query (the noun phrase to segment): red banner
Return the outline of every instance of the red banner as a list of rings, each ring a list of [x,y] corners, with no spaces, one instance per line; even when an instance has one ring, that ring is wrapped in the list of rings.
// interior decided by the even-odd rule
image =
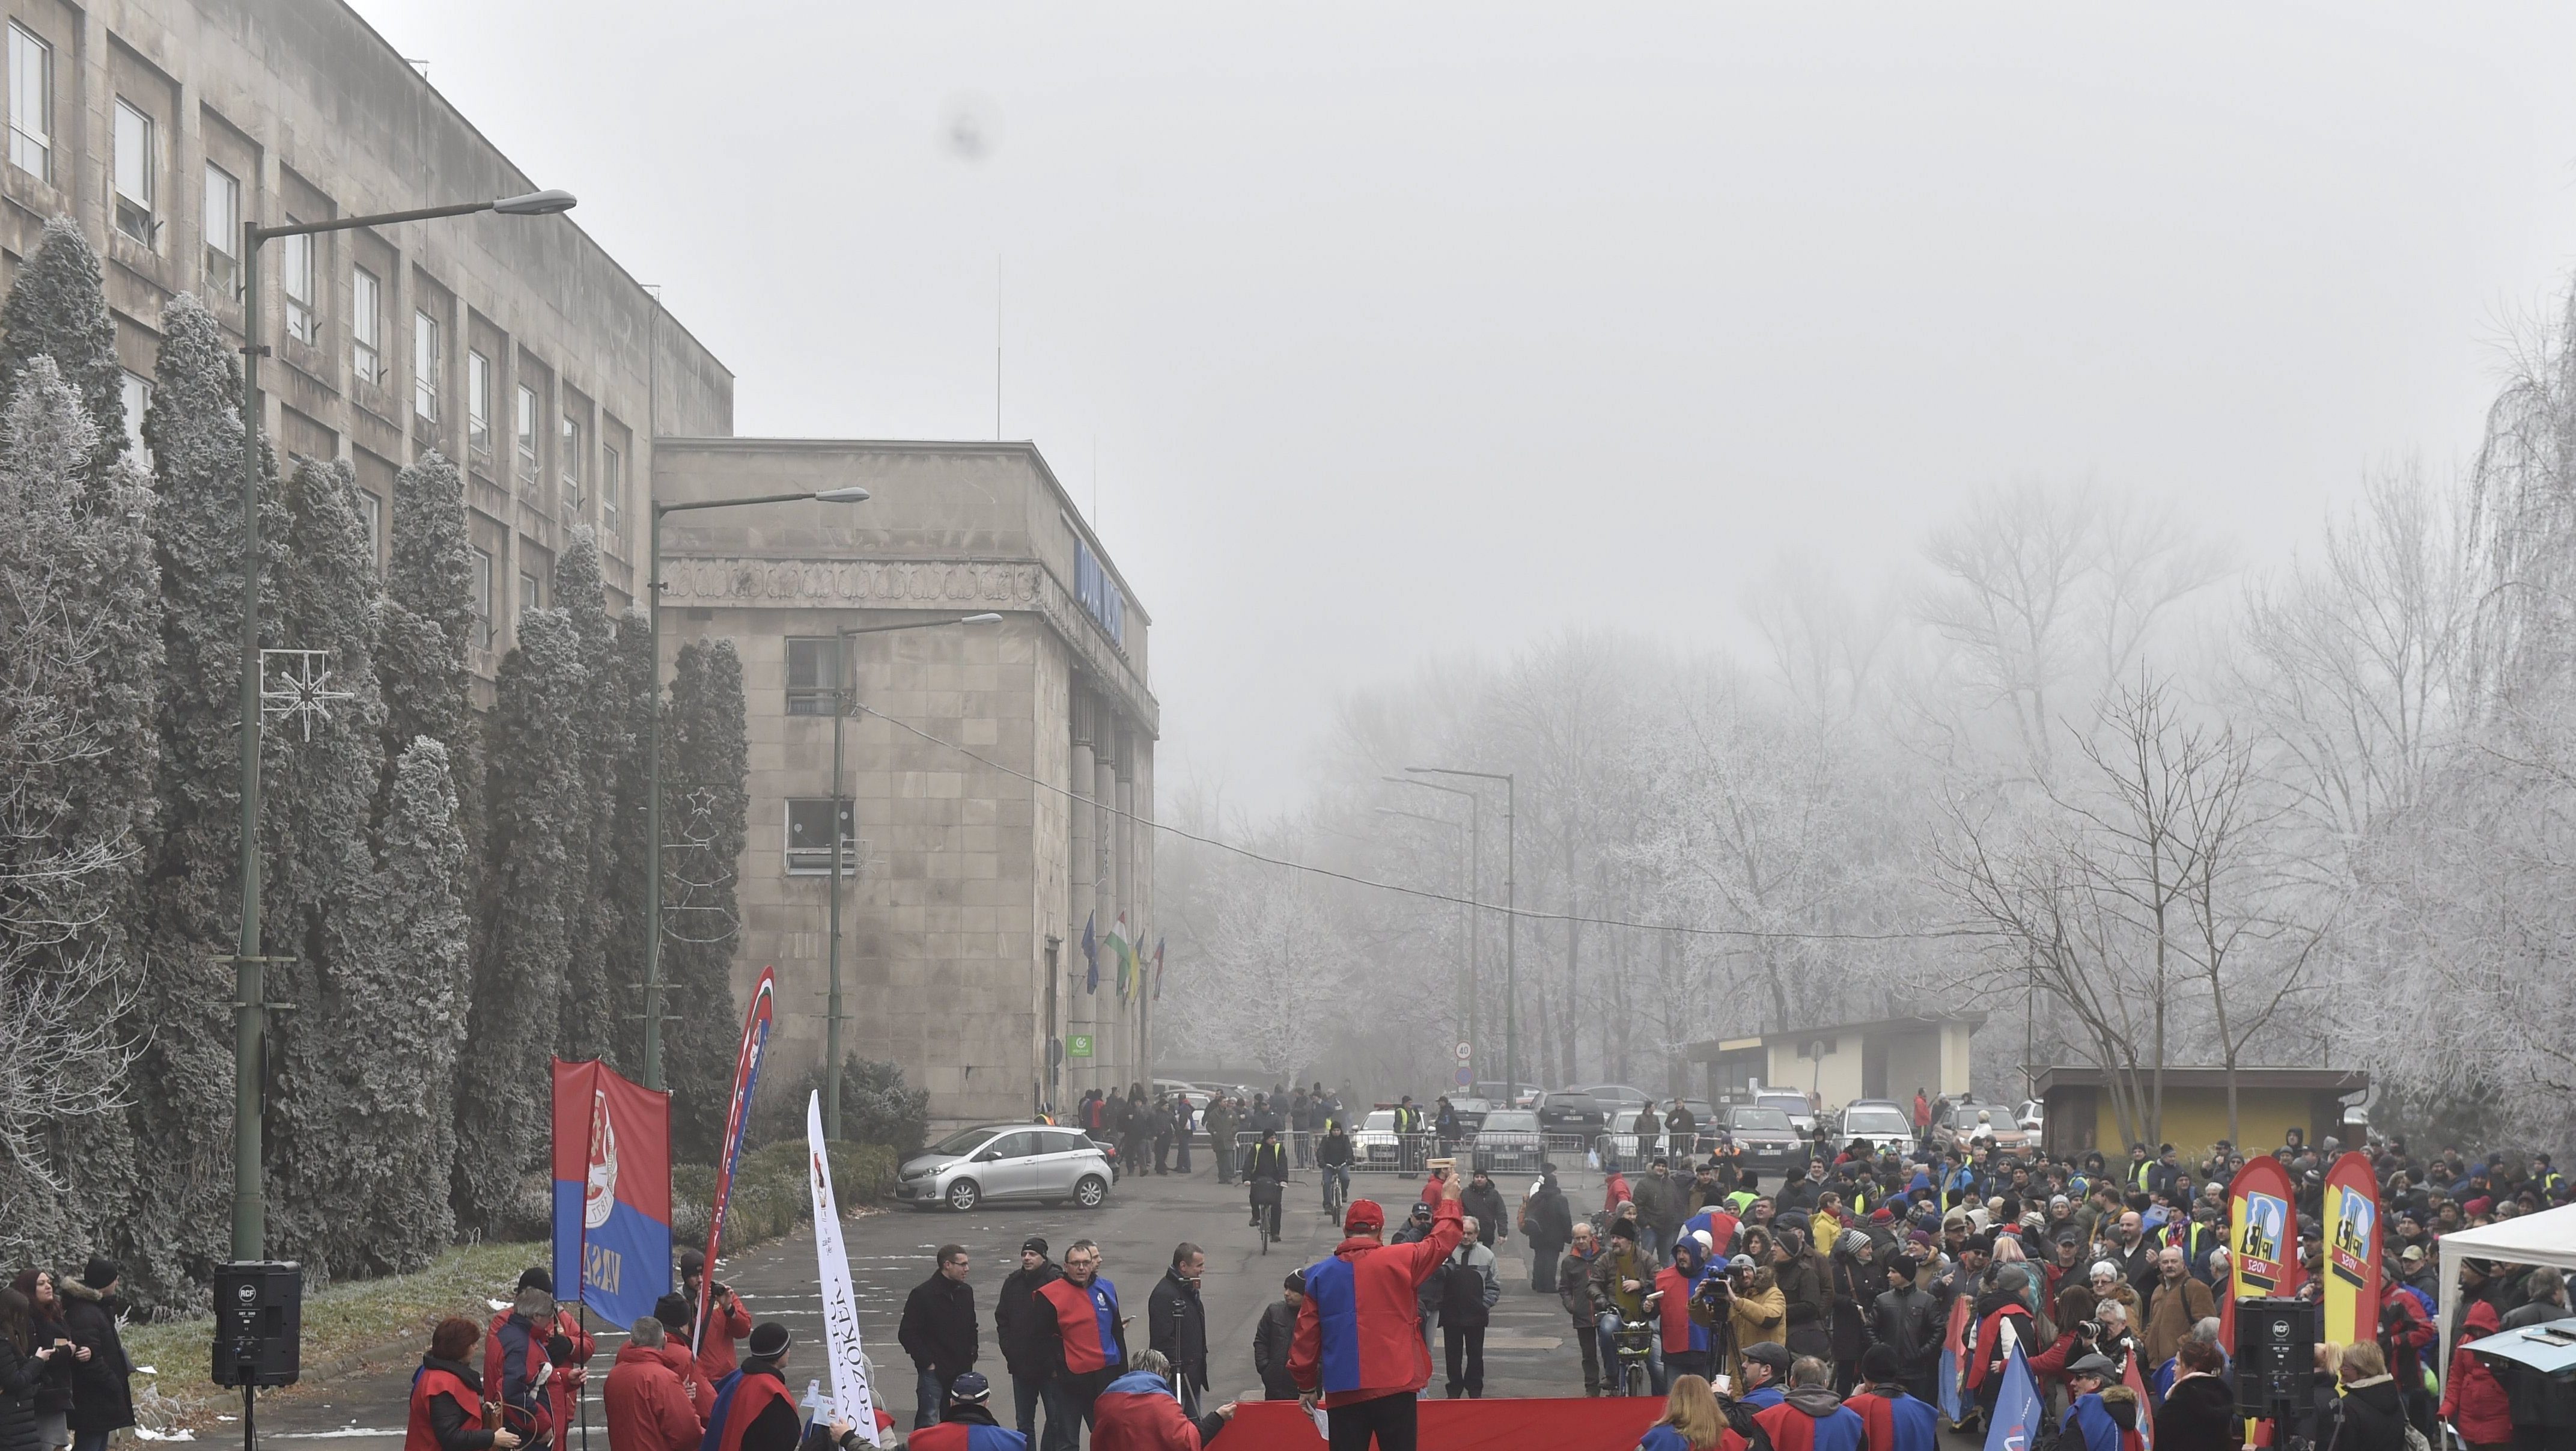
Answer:
[[[558,1294],[567,1303],[582,1303],[619,1325],[650,1314],[656,1299],[670,1289],[671,1213],[668,1093],[642,1089],[597,1061],[566,1062],[554,1059],[552,1081],[553,1274]]]
[[[714,1286],[721,1238],[734,1173],[748,1124],[748,1113],[773,1019],[774,995],[774,968],[764,967],[747,1010],[725,1132],[718,1146],[717,1172],[705,1260],[704,1286]],[[690,1341],[693,1349],[701,1345],[707,1312],[717,1297],[703,1288]]]
[[[1425,1451],[1525,1451],[1538,1446],[1553,1451],[1633,1451],[1643,1434],[1662,1416],[1665,1402],[1661,1397],[1615,1398],[1595,1399],[1531,1399],[1421,1400],[1418,1407],[1418,1445]],[[1315,1451],[1324,1441],[1298,1401],[1243,1401],[1219,1441],[1229,1451]]]
[[[2268,1155],[2249,1160],[2230,1183],[2228,1228],[2229,1274],[2228,1292],[2220,1299],[2221,1345],[2234,1353],[2236,1300],[2296,1295],[2303,1280],[2294,1191],[2285,1165]]]
[[[2321,1338],[2346,1344],[2377,1337],[2381,1299],[2384,1234],[2377,1178],[2367,1154],[2345,1152],[2327,1172],[2324,1182],[2324,1253]]]

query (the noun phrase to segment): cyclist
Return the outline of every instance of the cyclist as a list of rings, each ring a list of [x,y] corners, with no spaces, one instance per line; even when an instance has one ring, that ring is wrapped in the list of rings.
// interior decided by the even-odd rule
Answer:
[[[1325,1129],[1315,1147],[1315,1161],[1321,1170],[1323,1205],[1326,1213],[1338,1220],[1340,1208],[1347,1198],[1353,1153],[1350,1137],[1338,1120],[1327,1120]]]
[[[1278,1239],[1282,1197],[1288,1176],[1285,1147],[1280,1143],[1278,1128],[1264,1128],[1259,1142],[1247,1152],[1243,1174],[1250,1189],[1252,1224],[1266,1228],[1269,1238]]]

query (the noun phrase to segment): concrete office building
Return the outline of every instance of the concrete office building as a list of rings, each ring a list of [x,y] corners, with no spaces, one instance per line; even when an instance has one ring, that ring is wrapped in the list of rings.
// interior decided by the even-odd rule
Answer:
[[[553,559],[578,525],[598,530],[613,609],[640,595],[653,433],[720,434],[731,431],[732,375],[569,218],[502,218],[488,214],[270,242],[262,249],[265,430],[282,454],[351,460],[382,550],[393,473],[431,447],[463,465],[483,624],[474,665],[488,682],[518,610],[546,604]],[[355,13],[336,0],[6,0],[4,93],[9,152],[0,172],[0,264],[11,276],[52,216],[74,217],[99,251],[126,378],[127,423],[138,449],[164,306],[179,292],[195,293],[237,332],[243,296],[242,221],[322,220],[518,194],[565,182],[519,171]]]
[[[281,453],[351,460],[382,550],[394,472],[432,447],[463,465],[482,625],[473,660],[486,689],[521,609],[549,605],[553,560],[580,525],[598,531],[612,611],[644,595],[650,500],[866,483],[879,499],[858,509],[679,514],[670,530],[663,669],[687,639],[728,634],[747,662],[753,766],[753,843],[738,873],[745,931],[736,963],[738,992],[768,963],[780,970],[782,1067],[813,1062],[823,1040],[825,870],[790,850],[794,827],[827,834],[830,723],[812,691],[834,628],[937,612],[1001,611],[1001,627],[876,636],[853,647],[863,700],[1000,765],[987,766],[865,718],[849,734],[856,834],[869,854],[843,905],[849,1047],[902,1064],[942,1118],[1018,1115],[1045,1091],[1050,1039],[1069,1049],[1057,1094],[1143,1078],[1144,1006],[1081,990],[1083,919],[1152,933],[1151,842],[1119,810],[1150,815],[1156,708],[1146,685],[1146,616],[1033,447],[731,440],[733,375],[571,219],[480,215],[268,243],[263,250],[264,428]],[[0,0],[8,154],[0,169],[0,286],[55,215],[75,218],[101,254],[137,448],[166,304],[194,292],[239,333],[242,292],[241,224],[368,214],[580,185],[580,177],[527,177],[341,0]]]
[[[673,513],[663,528],[666,652],[695,637],[731,638],[744,653],[751,766],[751,843],[737,881],[743,933],[737,985],[776,965],[785,1062],[817,1062],[826,1029],[833,703],[843,684],[872,711],[844,721],[844,828],[856,866],[842,899],[845,1050],[901,1063],[942,1120],[1005,1118],[1147,1078],[1151,999],[1120,1000],[1107,950],[1094,993],[1080,945],[1087,917],[1102,939],[1122,916],[1148,954],[1156,934],[1150,828],[1158,707],[1147,685],[1149,619],[1035,447],[1025,443],[898,443],[663,437],[655,496],[667,502],[863,485],[872,502]],[[835,630],[987,613],[1003,621],[855,636],[843,654]],[[1050,1040],[1070,1051],[1051,1075]]]

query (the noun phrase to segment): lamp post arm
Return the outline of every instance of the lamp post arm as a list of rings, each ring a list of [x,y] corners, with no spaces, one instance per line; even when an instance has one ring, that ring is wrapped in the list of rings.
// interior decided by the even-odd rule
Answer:
[[[487,200],[434,207],[276,226],[255,226],[249,230],[253,244],[274,238],[316,234],[473,214],[493,210],[493,202]]]

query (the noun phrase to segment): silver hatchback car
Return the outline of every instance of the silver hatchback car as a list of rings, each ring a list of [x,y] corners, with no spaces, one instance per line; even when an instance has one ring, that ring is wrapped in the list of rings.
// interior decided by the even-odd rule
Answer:
[[[1029,1123],[978,1126],[961,1129],[902,1162],[894,1198],[921,1208],[941,1204],[959,1211],[971,1210],[984,1200],[1068,1202],[1095,1209],[1105,1201],[1114,1174],[1102,1148],[1077,1129]]]

